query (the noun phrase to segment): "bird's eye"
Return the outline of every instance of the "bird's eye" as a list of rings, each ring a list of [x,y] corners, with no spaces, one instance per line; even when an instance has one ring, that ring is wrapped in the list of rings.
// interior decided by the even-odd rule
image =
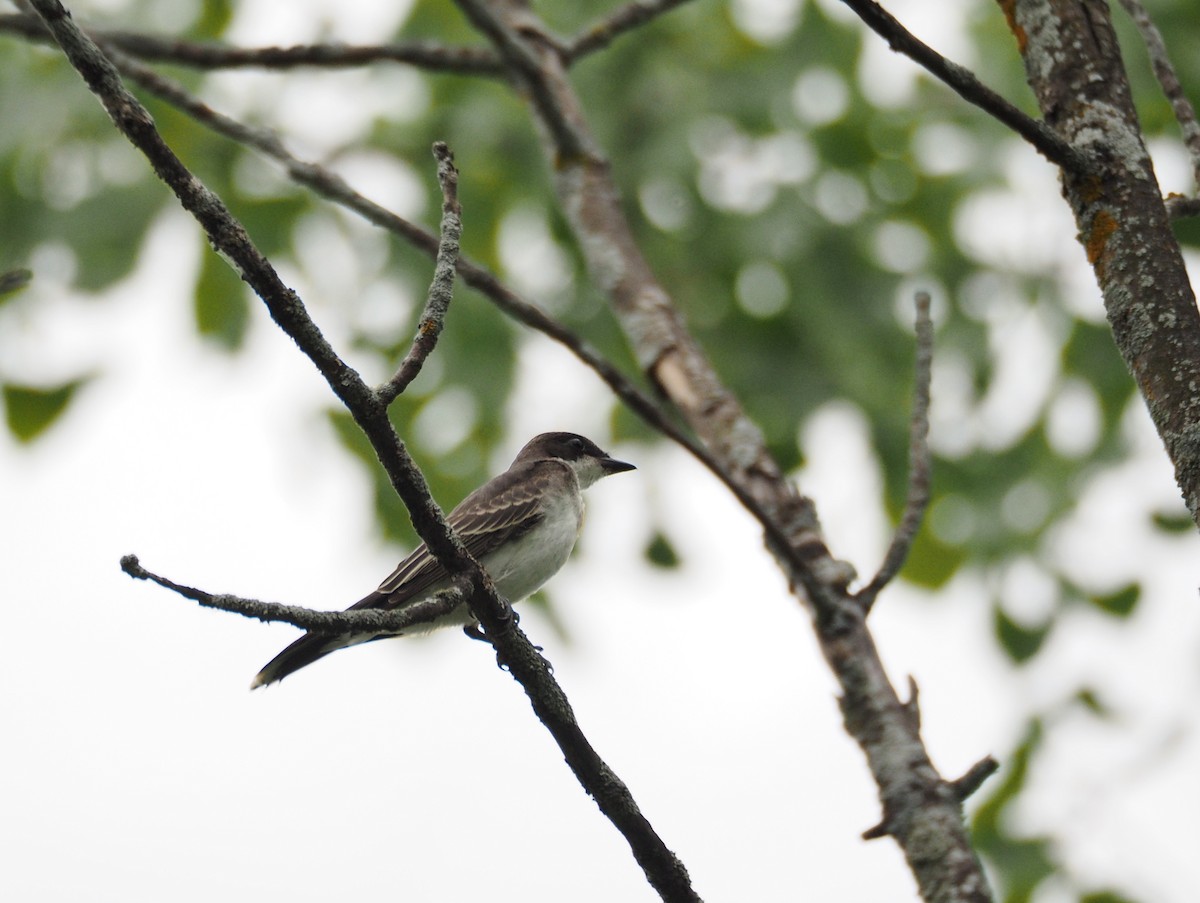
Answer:
[[[574,450],[580,452],[584,451],[584,445],[583,440],[579,437],[572,437],[567,444]]]

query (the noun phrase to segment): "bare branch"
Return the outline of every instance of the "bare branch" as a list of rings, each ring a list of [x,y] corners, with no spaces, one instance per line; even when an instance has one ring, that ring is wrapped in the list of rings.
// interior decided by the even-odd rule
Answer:
[[[905,508],[881,567],[869,584],[856,594],[856,598],[869,613],[879,593],[899,572],[906,560],[921,524],[930,497],[931,457],[928,441],[930,396],[933,345],[933,327],[930,309],[931,299],[927,292],[918,292],[915,297],[916,311],[915,329],[916,341],[916,358],[913,408],[910,417],[909,463],[908,489]]]
[[[1121,4],[1134,23],[1141,35],[1149,56],[1153,70],[1178,122],[1184,142],[1192,161],[1193,173],[1193,192],[1200,192],[1200,128],[1194,107],[1186,95],[1168,53],[1163,36],[1139,0],[1121,0]],[[1172,209],[1168,198],[1168,208],[1173,217],[1177,215]]]
[[[148,580],[206,607],[238,614],[261,621],[287,623],[310,632],[334,635],[357,633],[399,633],[416,625],[437,619],[465,603],[470,589],[469,583],[460,577],[461,586],[443,592],[434,597],[395,610],[369,609],[338,611],[318,611],[302,607],[268,602],[227,594],[215,594],[177,583],[143,568],[136,555],[126,555],[120,561],[122,570],[134,579]]]
[[[1078,152],[1043,123],[1029,116],[981,82],[970,70],[949,60],[919,40],[889,13],[872,0],[843,0],[869,27],[886,40],[892,49],[909,57],[953,90],[966,101],[980,108],[1021,136],[1050,161],[1063,168],[1078,171],[1082,168],[1082,159]]]
[[[438,163],[438,176],[443,198],[441,229],[436,258],[435,271],[416,336],[408,353],[394,376],[376,391],[383,404],[388,406],[406,388],[419,373],[425,361],[436,345],[452,298],[454,278],[460,251],[461,225],[461,208],[457,194],[458,173],[453,162],[453,156],[445,143],[437,141],[432,148]]]
[[[569,65],[586,55],[605,48],[619,37],[633,29],[639,27],[676,8],[689,0],[634,0],[591,24],[564,45],[564,61]]]
[[[379,62],[399,63],[430,71],[497,77],[502,70],[495,53],[483,48],[445,46],[429,42],[412,42],[381,45],[350,45],[339,43],[322,43],[284,47],[241,48],[215,42],[197,42],[124,30],[87,28],[86,33],[98,44],[116,48],[135,58],[151,62],[161,62],[204,70],[251,68],[282,70],[299,67],[348,68]],[[0,32],[19,34],[40,41],[51,41],[49,32],[37,17],[8,13],[0,16]]]

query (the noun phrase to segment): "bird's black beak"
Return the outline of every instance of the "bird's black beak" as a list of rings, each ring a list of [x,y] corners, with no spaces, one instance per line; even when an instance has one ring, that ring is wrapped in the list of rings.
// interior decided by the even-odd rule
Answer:
[[[606,475],[610,475],[636,469],[635,465],[606,456],[599,461]]]

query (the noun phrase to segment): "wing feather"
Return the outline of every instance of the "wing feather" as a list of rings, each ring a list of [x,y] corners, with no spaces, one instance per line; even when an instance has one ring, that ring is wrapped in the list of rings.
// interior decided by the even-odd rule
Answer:
[[[479,561],[505,541],[516,538],[534,527],[544,517],[543,496],[547,481],[557,475],[551,462],[541,461],[503,473],[464,499],[448,516],[448,522],[459,535],[468,551]],[[352,608],[395,607],[424,593],[445,576],[444,570],[422,541],[375,590]]]

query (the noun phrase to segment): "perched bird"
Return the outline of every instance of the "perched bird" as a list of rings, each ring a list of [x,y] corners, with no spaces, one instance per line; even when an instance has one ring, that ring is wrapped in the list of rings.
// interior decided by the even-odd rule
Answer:
[[[550,432],[537,435],[522,448],[509,468],[470,494],[449,514],[448,521],[469,551],[490,575],[499,594],[513,604],[534,593],[565,564],[576,542],[583,524],[584,504],[581,491],[605,476],[634,469],[634,465],[612,458],[587,438],[569,432]],[[426,599],[452,586],[449,574],[421,542],[374,591],[348,610],[378,609],[395,610]],[[255,677],[250,689],[271,684],[340,648],[400,634],[369,634],[335,636],[307,633],[270,661]],[[426,632],[444,626],[473,624],[474,619],[465,603],[446,616],[411,628],[410,633]]]

